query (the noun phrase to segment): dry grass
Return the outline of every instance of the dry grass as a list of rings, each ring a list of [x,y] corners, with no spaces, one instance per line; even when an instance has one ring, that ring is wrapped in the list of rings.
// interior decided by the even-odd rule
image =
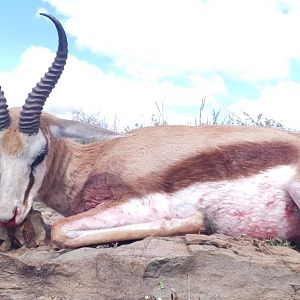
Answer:
[[[281,121],[277,121],[268,117],[261,113],[256,116],[252,116],[245,111],[241,111],[241,115],[228,111],[224,114],[221,110],[212,110],[211,112],[207,112],[206,105],[206,98],[203,98],[199,106],[198,117],[194,119],[194,121],[188,124],[196,126],[216,124],[247,126],[263,126],[288,129]],[[118,124],[120,123],[116,116],[113,124],[108,124],[100,112],[93,114],[89,114],[80,109],[81,110],[72,109],[73,120],[84,122],[112,130],[122,132],[126,132],[146,126],[140,123],[136,123],[132,126],[126,126],[123,128],[119,128]],[[151,115],[150,126],[157,126],[168,125],[168,120],[163,103],[154,102],[157,113]],[[210,117],[203,117],[208,115]]]

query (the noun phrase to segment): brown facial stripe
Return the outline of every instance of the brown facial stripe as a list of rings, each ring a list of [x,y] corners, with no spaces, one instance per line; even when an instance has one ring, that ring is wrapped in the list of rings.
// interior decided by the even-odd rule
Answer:
[[[167,170],[161,179],[161,185],[160,189],[168,193],[175,192],[198,182],[207,182],[227,180],[250,176],[280,165],[289,165],[297,162],[299,157],[297,149],[294,145],[282,142],[266,142],[257,144],[248,142],[248,143],[224,146],[191,157],[175,165]]]
[[[26,209],[28,205],[28,197],[31,189],[34,183],[34,176],[32,172],[31,171],[29,179],[29,183],[26,189],[24,196],[23,203],[25,207]]]

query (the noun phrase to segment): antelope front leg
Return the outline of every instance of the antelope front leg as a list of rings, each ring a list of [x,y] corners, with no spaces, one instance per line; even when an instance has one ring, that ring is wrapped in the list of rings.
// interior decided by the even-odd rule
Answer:
[[[150,236],[169,236],[190,233],[197,233],[206,231],[206,220],[203,212],[199,211],[192,216],[184,219],[174,218],[159,218],[161,219],[145,222],[140,221],[133,223],[125,220],[125,215],[121,216],[117,213],[115,208],[95,208],[86,212],[59,220],[52,227],[51,237],[53,242],[59,247],[64,248],[75,248],[87,245],[112,242],[120,241],[141,239]],[[118,215],[117,219],[114,214]]]

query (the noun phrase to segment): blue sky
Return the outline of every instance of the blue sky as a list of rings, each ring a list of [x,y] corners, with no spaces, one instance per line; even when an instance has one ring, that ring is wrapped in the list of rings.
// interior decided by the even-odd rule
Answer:
[[[206,97],[206,118],[210,117],[212,109],[240,113],[244,110],[254,116],[261,112],[294,128],[300,128],[300,120],[297,113],[300,97],[300,3],[296,0],[242,0],[163,0],[109,0],[11,0],[2,2],[0,25],[0,33],[3,41],[0,51],[0,80],[10,106],[20,106],[30,90],[51,64],[56,47],[57,37],[53,26],[47,19],[37,16],[38,11],[47,11],[61,20],[68,35],[70,57],[65,71],[57,87],[47,102],[46,110],[64,117],[70,117],[72,108],[81,109],[89,113],[101,113],[111,124],[116,118],[121,125],[131,125],[137,122],[147,125],[151,120],[151,115],[158,113],[155,103],[164,107],[164,113],[169,123],[191,124],[198,115],[202,97]]]
[[[34,44],[49,48],[55,52],[56,50],[56,33],[54,28],[46,22],[42,22],[36,15],[41,8],[59,18],[64,16],[59,13],[49,4],[40,0],[31,0],[27,1],[19,0],[12,0],[10,1],[6,1],[1,19],[0,35],[5,39],[4,47],[1,47],[0,52],[0,69],[3,71],[9,71],[16,67],[23,52],[28,48]],[[70,36],[68,38],[70,52],[74,54],[79,58],[89,61],[104,70],[108,70],[112,60],[107,56],[103,55],[96,55],[92,53],[87,49],[80,49],[75,46],[75,41],[74,37]]]

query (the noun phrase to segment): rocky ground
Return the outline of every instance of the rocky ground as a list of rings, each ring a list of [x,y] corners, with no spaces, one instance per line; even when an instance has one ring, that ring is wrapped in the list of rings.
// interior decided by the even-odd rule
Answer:
[[[63,217],[61,215],[55,211],[50,208],[45,206],[43,203],[36,201],[35,203],[34,201],[33,208],[36,210],[40,211],[42,215],[43,219],[47,224],[51,224],[57,220]]]
[[[271,246],[266,243],[244,237],[236,238],[219,235],[187,235],[182,237],[162,238],[151,237],[140,241],[122,245],[94,247],[85,247],[74,250],[56,250],[48,245],[42,245],[29,249],[25,247],[0,253],[0,300],[21,299],[57,300],[70,299],[74,300],[99,299],[133,300],[138,299],[194,300],[243,299],[276,299],[280,300],[293,299],[300,299],[300,253],[288,247],[276,246]],[[42,214],[45,221],[50,223],[61,216],[37,203],[34,208],[42,210]]]

